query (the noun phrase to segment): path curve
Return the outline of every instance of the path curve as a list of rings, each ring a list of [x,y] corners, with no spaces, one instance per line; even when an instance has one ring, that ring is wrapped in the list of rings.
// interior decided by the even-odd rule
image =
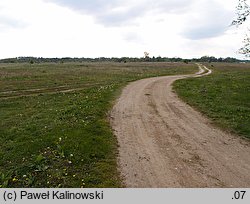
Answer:
[[[210,124],[210,121],[188,105],[181,101],[172,90],[172,83],[177,80],[188,77],[200,77],[206,75],[211,74],[211,70],[199,63],[199,72],[194,75],[168,76],[151,78],[145,79],[130,83],[123,91],[120,97],[117,101],[111,112],[111,123],[114,133],[118,139],[119,151],[119,166],[125,187],[229,187],[250,187],[250,147],[249,142],[238,137],[224,132]]]

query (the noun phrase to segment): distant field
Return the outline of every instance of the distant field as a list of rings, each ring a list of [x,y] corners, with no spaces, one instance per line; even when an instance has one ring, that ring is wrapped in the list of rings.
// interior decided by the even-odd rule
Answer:
[[[196,65],[179,63],[65,63],[63,64],[0,64],[0,187],[117,187],[121,186],[116,160],[117,150],[117,144],[108,123],[107,116],[114,100],[118,96],[119,92],[128,82],[146,77],[193,73],[197,71]]]
[[[213,63],[209,64],[206,64],[208,68],[213,69],[213,74],[202,78],[193,78],[178,81],[174,84],[174,88],[180,97],[191,105],[195,107],[214,121],[218,125],[223,128],[246,137],[250,139],[250,64],[234,64]]]

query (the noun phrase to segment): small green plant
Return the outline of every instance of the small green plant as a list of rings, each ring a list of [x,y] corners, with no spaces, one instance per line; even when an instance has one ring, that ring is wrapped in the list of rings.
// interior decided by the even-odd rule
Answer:
[[[12,178],[13,173],[12,171],[8,171],[7,173],[0,172],[0,188],[4,188],[8,187],[10,182]]]

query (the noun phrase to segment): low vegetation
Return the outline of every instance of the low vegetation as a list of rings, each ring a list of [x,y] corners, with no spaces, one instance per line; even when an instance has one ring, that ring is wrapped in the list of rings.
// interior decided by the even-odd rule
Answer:
[[[202,78],[191,78],[177,81],[174,85],[174,88],[180,97],[213,120],[219,126],[234,133],[250,138],[250,68],[249,64],[239,64],[214,63],[205,65],[213,70],[213,74]]]
[[[226,62],[230,63],[241,62],[250,62],[247,60],[237,60],[239,59],[229,57],[225,58],[218,58],[211,56],[204,56],[200,58],[186,59],[181,58],[177,57],[172,58],[159,56],[157,57],[149,57],[149,53],[145,52],[144,54],[145,56],[140,58],[132,57],[124,57],[118,58],[114,57],[110,58],[103,57],[95,58],[69,58],[71,57],[63,58],[44,58],[38,57],[40,58],[34,57],[20,57],[14,58],[0,59],[0,63],[28,63],[32,64],[37,63],[75,63],[102,62],[117,62],[121,63],[134,62],[182,62],[186,63],[193,62]]]
[[[117,142],[110,129],[107,114],[119,92],[128,82],[142,78],[154,76],[194,73],[198,69],[195,65],[180,63],[60,63],[40,64],[23,63],[19,64],[0,64],[0,187],[117,187],[121,186],[116,160],[117,154]]]

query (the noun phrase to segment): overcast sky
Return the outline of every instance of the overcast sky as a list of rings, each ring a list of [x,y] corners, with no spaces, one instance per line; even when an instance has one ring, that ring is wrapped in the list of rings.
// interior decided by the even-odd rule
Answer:
[[[235,15],[235,8],[237,4],[237,0],[20,0],[0,0],[0,58],[16,57],[21,56],[50,57],[119,57],[127,56],[132,57],[142,57],[145,50],[152,56],[180,57],[187,58],[200,57],[206,55],[221,57],[231,56],[232,57],[243,58],[237,53],[237,49],[241,47],[244,34],[241,28],[229,27]]]

